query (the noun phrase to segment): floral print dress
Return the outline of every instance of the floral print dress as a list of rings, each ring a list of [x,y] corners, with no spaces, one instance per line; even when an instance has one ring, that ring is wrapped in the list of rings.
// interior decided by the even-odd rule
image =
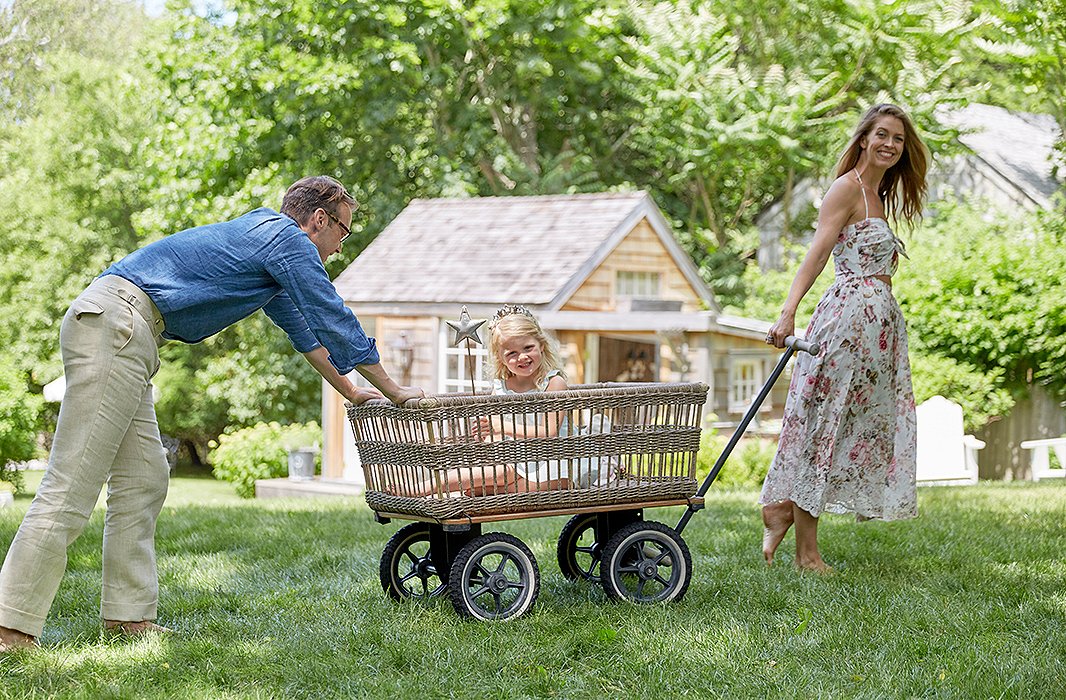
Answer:
[[[807,339],[822,345],[819,357],[798,353],[787,397],[778,449],[765,480],[759,502],[764,505],[790,500],[816,518],[824,511],[835,513],[854,512],[859,519],[895,520],[916,517],[916,421],[904,319],[889,285],[873,276],[894,274],[904,247],[883,218],[868,218],[843,230],[833,250],[836,279],[818,303],[807,330]]]

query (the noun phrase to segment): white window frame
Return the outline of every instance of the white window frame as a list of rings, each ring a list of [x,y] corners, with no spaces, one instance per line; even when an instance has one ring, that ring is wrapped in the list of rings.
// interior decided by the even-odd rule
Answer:
[[[440,324],[439,336],[438,371],[438,393],[469,393],[471,389],[468,373],[468,361],[465,340],[457,348],[451,345],[454,333],[443,319]],[[474,361],[474,383],[478,393],[491,393],[492,383],[488,367],[488,351],[485,345],[473,344],[470,353]],[[449,376],[449,360],[452,356],[458,359],[457,368],[458,376]],[[478,333],[487,342],[487,331],[484,326]]]
[[[749,408],[763,386],[766,376],[766,360],[762,357],[750,355],[737,355],[730,357],[729,376],[728,411],[732,413],[745,413]],[[772,400],[769,394],[760,408],[760,412],[766,412],[772,410]],[[750,369],[750,375],[744,371]]]
[[[620,269],[615,272],[615,294],[617,299],[661,299],[662,277],[660,271]]]

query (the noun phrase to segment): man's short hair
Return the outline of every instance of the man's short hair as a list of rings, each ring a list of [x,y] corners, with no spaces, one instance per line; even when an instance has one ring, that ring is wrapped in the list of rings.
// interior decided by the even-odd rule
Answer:
[[[356,201],[339,181],[329,176],[311,176],[299,180],[290,186],[283,198],[281,213],[290,217],[302,226],[317,209],[321,208],[335,216],[339,216],[338,205],[342,201],[354,209]]]

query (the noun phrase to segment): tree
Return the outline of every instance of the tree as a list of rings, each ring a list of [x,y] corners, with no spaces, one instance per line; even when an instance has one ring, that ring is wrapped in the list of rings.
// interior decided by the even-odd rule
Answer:
[[[1060,169],[1062,157],[1066,157],[1066,0],[981,0],[975,5],[992,20],[985,23],[965,68],[965,79],[980,89],[984,100],[1010,109],[1050,113],[1057,120],[1061,135],[1059,143]]]
[[[6,70],[0,91],[0,194],[7,207],[0,228],[0,343],[38,386],[59,375],[58,328],[68,303],[109,263],[145,239],[137,219],[145,204],[141,156],[147,146],[148,103],[143,87],[149,80],[129,66],[129,46],[103,38],[126,16],[128,7],[45,0],[39,3],[16,2],[0,14],[8,32],[2,55]],[[136,39],[138,24],[131,20],[122,33]]]
[[[102,269],[139,246],[197,222],[185,213],[168,222],[167,212],[183,212],[189,185],[160,164],[174,162],[159,151],[174,123],[160,107],[166,97],[162,84],[140,66],[139,35],[144,17],[129,14],[130,4],[50,2],[47,6],[17,2],[0,18],[14,25],[5,57],[32,52],[17,62],[20,94],[4,103],[16,117],[0,122],[0,195],[10,205],[0,226],[0,340],[18,367],[39,386],[61,374],[58,344],[60,322],[69,303]],[[191,456],[206,454],[207,443],[230,424],[255,423],[259,418],[308,420],[318,414],[318,376],[288,344],[284,335],[262,317],[198,346],[167,345],[161,353],[170,359],[155,381],[162,395],[158,409],[162,431],[187,439]],[[228,206],[216,198],[202,202],[204,214],[238,214],[261,203],[280,200],[281,188],[272,179],[265,183],[255,178],[242,182],[243,193]],[[106,42],[99,32],[116,31],[120,19],[129,18],[129,43]]]
[[[968,429],[980,427],[991,417],[1005,415],[1034,382],[1041,384],[1054,394],[1066,398],[1066,282],[1060,272],[1066,269],[1066,215],[1058,211],[1020,217],[994,213],[986,203],[937,202],[937,211],[912,237],[910,260],[903,260],[893,287],[907,321],[916,399],[921,401],[937,393],[963,406]],[[744,279],[753,293],[744,304],[729,311],[754,317],[775,319],[800,262],[796,255],[782,271],[758,272],[751,268]],[[822,293],[833,277],[825,271],[804,299],[797,316],[797,326],[805,325]]]
[[[970,3],[930,3],[915,0],[891,3],[844,2],[828,0],[786,5],[766,0],[738,2],[664,2],[640,5],[635,14],[638,38],[633,43],[634,60],[627,65],[628,90],[639,107],[626,116],[633,127],[619,156],[628,164],[631,181],[655,183],[663,207],[683,232],[683,242],[724,304],[739,303],[747,293],[741,281],[757,240],[747,232],[757,214],[778,196],[791,197],[791,187],[805,176],[819,177],[829,173],[860,110],[881,100],[905,103],[917,124],[935,136],[943,130],[936,126],[935,108],[964,101],[968,91],[955,86],[953,72],[981,19],[974,19]],[[948,141],[946,136],[930,140],[935,151]]]

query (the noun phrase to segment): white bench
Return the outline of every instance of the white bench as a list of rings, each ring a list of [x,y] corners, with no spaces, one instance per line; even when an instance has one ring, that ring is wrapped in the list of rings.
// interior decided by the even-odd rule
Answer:
[[[1057,438],[1023,441],[1020,445],[1022,449],[1031,450],[1031,477],[1033,481],[1050,478],[1066,478],[1066,437]],[[1058,460],[1059,468],[1052,469],[1050,465],[1050,452],[1053,450]]]

